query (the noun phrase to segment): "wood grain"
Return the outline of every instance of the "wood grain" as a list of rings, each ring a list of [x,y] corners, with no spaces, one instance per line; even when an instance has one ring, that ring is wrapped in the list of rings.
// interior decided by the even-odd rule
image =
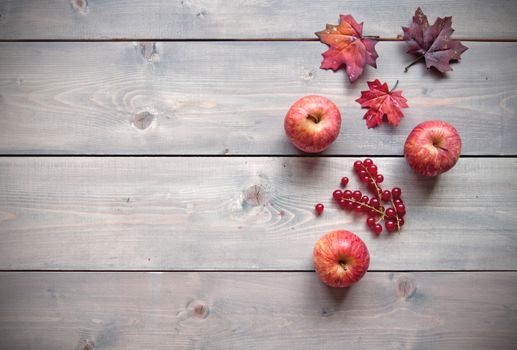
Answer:
[[[331,195],[343,175],[351,178],[350,188],[362,188],[352,173],[353,158],[173,157],[148,158],[144,157],[10,157],[0,159],[0,270],[22,269],[167,270],[312,270],[312,246],[322,234],[335,229],[348,229],[358,233],[368,245],[372,258],[370,270],[517,270],[517,220],[515,214],[517,207],[515,174],[517,169],[517,159],[464,158],[448,173],[436,179],[416,177],[402,158],[376,158],[387,188],[401,186],[408,213],[403,233],[375,237],[365,228],[365,218],[343,212],[332,203]],[[321,217],[314,216],[313,207],[319,201],[328,206]]]
[[[324,45],[313,42],[258,42],[218,43],[214,42],[166,43],[118,43],[0,43],[0,154],[256,154],[275,155],[300,154],[284,136],[283,119],[290,105],[301,96],[312,94],[324,95],[335,101],[341,109],[343,120],[341,135],[326,154],[353,155],[362,154],[401,155],[404,141],[411,129],[423,120],[442,119],[455,125],[463,137],[463,154],[478,155],[517,155],[517,91],[515,82],[517,78],[517,43],[471,43],[461,62],[453,65],[454,71],[443,78],[419,65],[413,67],[404,75],[403,68],[413,57],[404,53],[404,43],[379,42],[379,69],[368,68],[364,76],[351,86],[343,72],[335,73],[318,69]],[[369,131],[362,117],[365,111],[354,101],[366,87],[366,81],[376,77],[392,86],[400,79],[399,87],[409,101],[410,108],[403,110],[406,116],[398,128],[385,125]]]
[[[517,16],[517,4],[511,0],[484,1],[480,0],[458,0],[453,2],[444,0],[422,0],[417,3],[410,0],[393,1],[385,0],[354,1],[350,0],[337,1],[290,0],[286,1],[264,0],[217,1],[211,0],[184,0],[180,1],[154,0],[150,3],[143,0],[98,1],[94,0],[5,0],[0,3],[0,39],[18,40],[23,39],[118,39],[149,38],[153,39],[262,38],[314,38],[314,32],[323,28],[326,23],[337,23],[339,14],[351,13],[360,22],[365,21],[365,34],[393,38],[402,33],[401,26],[408,25],[417,7],[422,7],[432,23],[436,17],[453,16],[453,25],[456,37],[499,39],[517,39],[515,20]]]
[[[510,349],[517,343],[517,273],[368,273],[361,282],[346,291],[326,288],[312,272],[297,273],[0,273],[0,345],[2,349],[195,349],[337,349],[346,344],[347,349]]]

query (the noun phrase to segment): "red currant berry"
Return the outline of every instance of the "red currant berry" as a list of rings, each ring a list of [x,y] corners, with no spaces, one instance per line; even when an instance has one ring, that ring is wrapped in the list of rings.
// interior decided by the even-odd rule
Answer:
[[[403,201],[400,199],[396,199],[395,201],[394,199],[394,204],[395,206],[399,204],[403,204]]]
[[[341,190],[338,189],[333,192],[333,198],[336,200],[340,199],[342,197],[343,193]]]
[[[372,160],[373,159],[366,158],[363,162],[364,166],[368,167],[374,164]]]
[[[343,177],[341,180],[341,185],[342,187],[346,187],[349,181],[348,177]]]
[[[373,228],[373,227],[375,224],[375,218],[371,216],[367,218],[366,223],[368,227]]]
[[[399,217],[398,223],[400,224],[398,225],[402,227],[403,226],[405,222],[404,219]]]
[[[368,184],[368,188],[370,191],[375,193],[377,189],[377,187],[375,183],[370,181]]]
[[[392,193],[393,199],[400,199],[401,193],[401,189],[397,187],[396,187],[392,189]]]
[[[377,174],[376,178],[376,182],[379,184],[383,182],[384,180],[384,176],[381,174]]]
[[[378,170],[376,165],[372,164],[373,165],[368,166],[368,168],[367,168],[369,173],[371,174],[369,175],[376,176],[377,174],[377,172]]]
[[[347,210],[352,210],[354,208],[355,204],[353,202],[349,201],[345,201],[344,208]]]
[[[370,205],[375,208],[378,208],[380,204],[379,200],[376,198],[372,198],[370,201]]]
[[[324,209],[324,205],[320,203],[319,203],[315,205],[315,210],[318,215],[321,215],[322,214]]]
[[[402,215],[404,215],[406,211],[405,209],[405,205],[403,204],[398,204],[394,207],[396,208],[397,214]]]
[[[388,208],[387,210],[386,208],[385,215],[389,218],[394,218],[396,215],[396,213],[394,209],[392,208]]]
[[[367,170],[361,169],[363,170],[359,170],[358,173],[359,177],[362,178],[367,177],[368,175],[366,171]]]
[[[361,177],[360,180],[362,183],[366,183],[365,184],[370,182],[371,180],[372,179],[368,176],[363,176],[365,177]]]
[[[357,204],[354,208],[355,212],[360,213],[363,211],[363,206],[361,204]]]
[[[352,196],[352,191],[348,190],[345,190],[342,194],[342,198],[347,199],[351,198]]]
[[[391,192],[388,190],[386,190],[382,192],[381,199],[386,202],[390,200],[391,196]]]
[[[377,235],[381,234],[381,233],[383,229],[381,225],[379,224],[375,224],[373,228],[373,232]]]
[[[360,161],[355,161],[353,166],[356,171],[358,171],[363,170],[363,163]]]
[[[366,204],[367,203],[369,202],[369,197],[365,195],[363,197],[362,195],[361,202]]]
[[[396,226],[395,222],[392,220],[388,220],[385,222],[385,226],[388,232],[393,232],[395,230]]]
[[[361,191],[357,190],[355,191],[354,191],[352,195],[355,200],[360,201],[361,197],[362,197],[362,195]]]

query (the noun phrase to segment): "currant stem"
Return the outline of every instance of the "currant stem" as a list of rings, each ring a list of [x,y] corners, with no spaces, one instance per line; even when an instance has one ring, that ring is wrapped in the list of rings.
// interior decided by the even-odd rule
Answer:
[[[392,93],[397,87],[399,83],[399,80],[397,80],[395,84],[391,90],[388,92]]]
[[[381,196],[382,190],[378,185],[374,178],[369,171],[367,167],[363,164],[363,168],[366,172],[375,186],[376,190],[377,198],[380,204],[381,202],[382,204],[382,198]],[[381,214],[381,216],[376,222],[376,224],[380,223],[381,221],[385,219],[386,213],[385,215],[385,211],[381,211],[377,210],[374,208],[377,212]],[[392,90],[397,86],[399,81],[397,79],[395,86]],[[397,217],[397,226],[398,224],[398,215]],[[399,231],[400,233],[400,228],[398,225]],[[393,200],[391,199],[392,200],[392,204],[393,204]]]
[[[374,178],[374,177],[371,176],[370,172],[369,172],[367,167],[362,164],[363,168],[366,172],[374,184],[376,188],[377,199],[379,200],[379,203],[382,203],[381,192],[381,190],[377,184],[377,183]],[[397,82],[398,84],[398,79]]]
[[[423,58],[424,58],[424,55],[422,55],[418,57],[414,60],[407,66],[405,67],[404,72],[407,73],[409,68],[418,62]]]
[[[379,210],[372,206],[368,204],[358,201],[353,198],[349,198],[344,200],[349,201],[353,203],[359,204],[377,212],[378,213],[382,215],[382,219],[384,216],[384,212]]]
[[[395,210],[396,221],[397,227],[397,233],[400,234],[400,230],[399,217],[394,203],[393,198],[391,198],[391,202],[392,206]]]

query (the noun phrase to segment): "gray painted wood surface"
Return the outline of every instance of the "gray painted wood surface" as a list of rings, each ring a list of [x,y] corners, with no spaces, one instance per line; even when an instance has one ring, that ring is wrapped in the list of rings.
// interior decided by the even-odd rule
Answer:
[[[384,175],[386,188],[401,186],[408,213],[403,233],[376,237],[366,229],[364,216],[358,217],[338,209],[330,199],[342,176],[350,176],[350,188],[362,188],[351,171],[354,158],[168,157],[50,157],[0,158],[0,269],[36,269],[195,270],[204,269],[259,270],[263,269],[298,270],[312,269],[312,247],[320,236],[333,229],[348,229],[358,233],[368,245],[372,258],[370,269],[375,270],[517,270],[517,239],[516,159],[480,158],[462,158],[453,170],[436,179],[417,177],[409,168],[403,158],[376,158],[377,164]],[[313,207],[320,201],[328,207],[320,218],[314,215]]]
[[[346,345],[346,349],[510,349],[517,343],[517,303],[517,273],[478,272],[465,273],[367,273],[361,283],[345,291],[325,287],[313,273],[263,273],[0,273],[0,348],[5,349],[242,349],[339,349]]]
[[[0,4],[0,39],[98,39],[155,38],[186,39],[229,38],[314,38],[314,32],[323,29],[326,23],[336,23],[340,14],[352,13],[358,22],[365,22],[364,34],[393,38],[402,34],[401,26],[409,24],[417,7],[421,6],[432,22],[436,17],[453,16],[453,25],[457,37],[500,39],[517,39],[517,28],[514,21],[517,16],[517,3],[512,0],[482,1],[462,0],[451,1],[443,0],[400,1],[380,0],[361,1],[345,0],[340,1],[288,0],[246,0],[242,1],[210,0],[160,0],[146,1],[124,0],[112,1],[90,0],[3,0]]]
[[[318,69],[325,45],[314,42],[256,42],[218,43],[212,42],[152,43],[109,42],[104,43],[0,43],[0,154],[260,154],[273,155],[300,154],[286,139],[283,128],[283,119],[290,105],[304,94],[321,94],[334,100],[341,109],[343,120],[341,136],[325,154],[352,154],[400,155],[405,138],[413,127],[424,120],[443,119],[455,125],[463,137],[463,155],[517,155],[517,103],[516,93],[517,67],[514,59],[517,54],[517,43],[466,43],[470,48],[460,63],[443,78],[426,70],[423,64],[412,67],[405,75],[402,68],[414,57],[405,54],[404,43],[384,42],[378,43],[378,70],[368,67],[365,75],[351,86],[343,71],[335,73]],[[409,101],[410,108],[403,110],[406,116],[397,129],[386,124],[369,131],[362,117],[366,111],[355,101],[366,88],[366,81],[376,77],[392,86],[400,79],[399,87]]]
[[[500,158],[492,156],[517,154],[516,42],[517,38],[517,2],[512,0],[365,1],[187,0],[180,1],[0,0],[0,41],[46,40],[50,42],[0,43],[0,271],[0,349],[339,349],[513,349],[517,343],[517,212],[516,157]],[[359,218],[336,209],[329,197],[343,174],[352,178],[350,187],[358,187],[350,168],[357,155],[401,156],[404,138],[415,125],[427,119],[443,119],[455,125],[463,136],[463,157],[452,171],[433,180],[416,177],[400,157],[375,157],[390,187],[400,185],[409,211],[403,233],[374,237]],[[438,16],[453,16],[454,37],[489,42],[464,42],[470,48],[445,78],[416,65],[405,75],[402,68],[413,59],[396,39],[419,4],[432,22]],[[306,94],[320,94],[332,98],[343,111],[342,135],[323,158],[249,156],[300,155],[283,136],[283,116],[292,102]],[[333,73],[318,69],[325,46],[310,39],[328,23],[336,23],[340,13],[350,13],[365,24],[365,34],[390,39],[377,45],[379,70],[368,67],[362,79],[350,86],[343,72]],[[319,236],[338,227],[353,230],[367,242],[371,255],[370,271],[358,285],[343,291],[326,288],[312,272],[311,249]],[[392,84],[398,79],[410,106],[400,126],[367,130],[356,98],[375,77]],[[239,157],[11,157],[7,154],[117,155],[243,155]],[[171,39],[243,39],[249,42],[166,42]],[[324,215],[316,218],[312,206],[320,201],[326,204]],[[77,42],[51,42],[63,39]]]

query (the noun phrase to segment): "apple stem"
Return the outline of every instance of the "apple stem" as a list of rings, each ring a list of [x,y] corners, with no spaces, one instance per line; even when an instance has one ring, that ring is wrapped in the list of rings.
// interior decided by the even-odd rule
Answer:
[[[378,39],[381,37],[379,36],[362,36],[362,38],[374,39]]]
[[[436,147],[440,149],[448,152],[448,149],[444,147],[437,145],[433,145]]]
[[[409,68],[418,62],[423,58],[424,58],[424,55],[422,55],[418,57],[414,60],[407,66],[405,67],[404,72],[407,73]]]
[[[307,119],[309,119],[313,121],[313,122],[317,124],[318,122],[319,124],[319,119],[311,114],[308,114],[307,117]]]
[[[395,84],[391,90],[388,92],[392,93],[397,87],[399,83],[399,80],[397,80]]]

